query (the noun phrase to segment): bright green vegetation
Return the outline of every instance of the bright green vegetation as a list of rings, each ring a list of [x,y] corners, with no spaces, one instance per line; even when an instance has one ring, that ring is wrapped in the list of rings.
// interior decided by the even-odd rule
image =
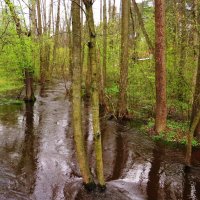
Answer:
[[[181,121],[169,120],[167,122],[168,126],[165,132],[162,132],[158,135],[153,135],[154,130],[154,125],[155,123],[153,118],[150,118],[147,123],[143,124],[140,128],[140,131],[145,134],[151,135],[152,139],[155,141],[161,141],[167,144],[171,144],[174,145],[178,144],[185,145],[187,144],[187,137],[189,126],[189,122],[185,121]],[[195,147],[200,147],[200,144],[194,137],[192,141],[192,146]]]
[[[168,116],[171,120],[168,120],[168,128],[166,132],[154,137],[154,139],[165,139],[168,141],[186,143],[186,134],[189,128],[188,122],[190,119],[195,80],[195,73],[197,65],[197,56],[195,53],[196,47],[193,38],[195,37],[191,28],[186,35],[187,39],[185,43],[181,43],[181,33],[179,29],[179,19],[177,16],[177,10],[174,10],[173,1],[166,1],[166,46],[167,86],[167,96]],[[128,87],[127,94],[129,115],[134,119],[142,119],[149,120],[148,125],[142,129],[148,132],[150,126],[152,129],[154,123],[151,119],[155,116],[155,65],[153,56],[149,50],[147,43],[144,37],[135,12],[133,12],[134,24],[134,33],[133,30],[133,22],[130,23],[130,46],[129,64]],[[9,91],[16,91],[21,89],[24,85],[24,79],[22,67],[24,65],[23,53],[28,58],[25,64],[33,69],[34,73],[34,78],[37,82],[39,78],[39,45],[37,42],[33,44],[31,37],[25,37],[26,52],[22,52],[20,41],[16,33],[14,22],[8,12],[2,11],[0,21],[0,32],[2,33],[0,43],[0,95],[5,94]],[[121,29],[120,20],[117,15],[114,19],[108,21],[107,53],[106,86],[105,91],[110,110],[115,116],[117,108],[117,102],[119,94],[119,66],[120,50],[121,46],[120,41],[120,27]],[[54,37],[43,36],[44,43],[50,44],[50,74],[53,76],[58,75],[63,78],[69,77],[69,43],[62,31],[59,35],[59,44],[57,48],[55,61],[52,66],[52,56],[54,41]],[[144,3],[142,8],[139,4],[142,14],[146,30],[153,44],[155,39],[154,7],[148,6],[148,3]],[[88,34],[86,26],[83,26],[83,38],[82,43],[84,47],[83,77],[82,88],[84,88],[87,69],[87,50]],[[97,60],[99,65],[102,65],[103,37],[102,38],[103,24],[97,25]],[[184,45],[186,54],[184,58],[184,67],[180,65],[181,51]],[[193,27],[193,15],[187,15],[187,27]],[[35,56],[33,60],[33,52],[35,52]],[[180,99],[179,93],[183,94]]]
[[[18,76],[18,75],[15,71],[14,69],[10,70],[8,69],[4,69],[0,68],[0,75],[1,73],[0,80],[0,94],[4,94],[9,91],[18,90],[19,90],[23,87],[23,83],[22,82]]]

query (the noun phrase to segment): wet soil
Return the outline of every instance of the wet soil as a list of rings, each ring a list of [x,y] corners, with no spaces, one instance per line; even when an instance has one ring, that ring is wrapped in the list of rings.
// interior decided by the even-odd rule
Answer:
[[[73,139],[71,116],[71,104],[69,99],[66,95],[64,84],[57,82],[49,85],[38,95],[35,104],[13,105],[0,105],[0,200],[25,200],[29,199],[38,200],[102,200],[141,200],[145,199],[150,200],[187,200],[192,199],[196,200],[200,199],[200,151],[196,149],[193,153],[193,167],[188,173],[184,172],[184,150],[166,147],[160,144],[153,143],[148,137],[141,134],[135,130],[119,123],[113,120],[102,120],[102,133],[104,165],[104,171],[106,179],[107,188],[106,192],[95,191],[89,193],[84,190],[79,170],[76,161],[76,156]],[[87,102],[83,104],[83,125],[88,156],[90,162],[91,170],[95,179],[95,165],[94,158],[91,113],[90,104]]]

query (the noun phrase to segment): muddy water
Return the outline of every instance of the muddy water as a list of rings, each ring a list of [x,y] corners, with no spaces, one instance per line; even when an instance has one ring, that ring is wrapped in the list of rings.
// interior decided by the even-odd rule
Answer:
[[[19,200],[31,199],[36,200],[60,200],[64,199],[71,200],[98,200],[102,199],[117,200],[135,200],[139,199],[156,200],[162,200],[179,199],[187,200],[191,199],[196,200],[200,199],[200,151],[193,151],[193,163],[194,167],[190,172],[184,173],[184,150],[171,149],[152,142],[146,137],[140,134],[135,130],[119,124],[113,120],[107,121],[102,121],[102,133],[104,156],[105,175],[107,182],[107,189],[105,193],[101,193],[97,190],[91,193],[87,193],[82,186],[82,182],[76,161],[72,132],[71,113],[71,104],[68,98],[65,94],[65,86],[61,83],[56,83],[47,87],[38,95],[36,103],[19,106],[8,105],[0,106],[0,199]],[[95,179],[95,173],[93,145],[91,113],[89,103],[83,104],[83,120],[87,150],[92,172]]]

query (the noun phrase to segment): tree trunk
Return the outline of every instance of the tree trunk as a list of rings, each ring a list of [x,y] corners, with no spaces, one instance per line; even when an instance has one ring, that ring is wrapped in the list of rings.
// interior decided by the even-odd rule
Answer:
[[[186,165],[190,166],[191,164],[192,147],[192,141],[195,130],[197,128],[200,121],[200,108],[194,117],[188,133],[187,149],[186,152]]]
[[[102,1],[104,0],[100,0],[100,24],[102,21]]]
[[[83,177],[83,181],[87,189],[88,188],[89,189],[91,185],[94,185],[93,179],[91,174],[90,171],[88,161],[86,154],[86,152],[82,130],[82,126],[81,107],[81,54],[81,43],[80,30],[81,26],[80,21],[80,7],[77,5],[80,5],[80,0],[74,0],[72,3],[72,29],[73,47],[72,51],[73,57],[73,74],[72,93],[73,121],[74,139],[75,141],[77,157],[82,177]]]
[[[116,18],[116,9],[115,0],[113,2],[112,15],[112,19],[115,20]]]
[[[91,95],[91,89],[92,77],[91,79],[92,75],[92,71],[91,60],[90,56],[91,54],[89,46],[90,46],[90,41],[88,44],[88,48],[87,67],[86,79],[85,83],[86,87],[86,97],[88,97],[88,99]]]
[[[107,11],[106,0],[104,0],[103,3],[103,63],[101,73],[101,82],[99,90],[100,90],[100,103],[102,107],[103,110],[107,109],[108,106],[107,105],[105,97],[106,80],[106,75],[107,59]]]
[[[33,74],[29,68],[25,68],[25,81],[26,91],[26,95],[24,99],[25,102],[34,102],[35,100],[34,92],[33,87]]]
[[[72,60],[72,36],[70,27],[71,25],[71,18],[68,19],[67,15],[67,11],[66,7],[65,0],[63,0],[65,15],[65,19],[67,26],[66,24],[66,28],[68,39],[68,46],[66,46],[66,49],[70,50],[68,52],[69,63],[68,61],[69,65],[69,79],[71,82],[73,73]]]
[[[193,121],[194,121],[195,117],[200,109],[200,44],[199,47],[199,52],[198,65],[196,79],[196,83],[194,95],[193,100],[192,112],[191,116],[191,120],[190,124],[192,125]],[[200,138],[200,121],[199,121],[197,126],[195,127],[194,136],[198,136],[196,137]]]
[[[178,100],[183,102],[184,100],[185,99],[183,90],[185,86],[184,83],[184,72],[186,61],[186,52],[187,38],[186,21],[186,0],[181,0],[180,5],[180,32],[181,36],[180,41],[180,57],[178,69],[178,84],[177,82],[179,89],[177,95],[178,96]]]
[[[109,0],[108,3],[108,11],[109,21],[113,20],[112,19],[112,7],[111,0]]]
[[[51,71],[52,69],[51,73],[53,73],[54,67],[55,69],[57,62],[56,64],[57,60],[56,58],[57,54],[57,51],[59,39],[59,33],[60,17],[60,0],[58,0],[57,11],[56,26],[54,38],[53,54],[53,60],[52,64],[53,64]]]
[[[38,25],[38,34],[39,46],[40,50],[39,48],[40,54],[40,82],[43,86],[44,85],[45,79],[45,74],[44,61],[44,57],[43,52],[44,54],[44,49],[43,49],[44,47],[42,33],[42,24],[41,9],[41,4],[40,0],[37,0],[37,9]]]
[[[167,111],[166,100],[166,76],[165,55],[165,0],[155,0],[155,29],[156,33],[155,37],[155,63],[156,89],[156,110],[155,125],[155,129],[156,133],[159,133],[165,130],[166,126]]]
[[[103,73],[103,90],[105,89],[106,83],[106,73],[107,57],[107,11],[106,0],[104,0],[103,3],[103,71],[102,69]]]
[[[122,0],[122,12],[121,31],[121,49],[120,68],[120,76],[119,91],[118,110],[118,117],[120,118],[127,117],[128,113],[127,104],[127,97],[128,77],[128,69],[129,47],[129,5],[129,1],[125,0]]]
[[[95,144],[96,164],[97,177],[99,182],[99,185],[101,189],[105,189],[105,183],[103,169],[102,147],[101,136],[100,124],[99,113],[99,106],[98,81],[99,75],[98,73],[99,69],[97,68],[96,53],[97,53],[96,48],[96,35],[94,22],[92,6],[92,0],[83,0],[84,3],[86,8],[87,20],[88,25],[89,29],[90,43],[89,42],[90,54],[90,58],[92,70],[92,113],[94,138]]]

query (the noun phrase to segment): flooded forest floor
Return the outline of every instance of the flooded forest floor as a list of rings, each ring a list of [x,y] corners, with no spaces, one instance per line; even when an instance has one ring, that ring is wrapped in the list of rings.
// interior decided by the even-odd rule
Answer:
[[[172,148],[159,144],[154,143],[150,138],[140,133],[135,129],[120,124],[116,121],[112,120],[102,120],[102,131],[104,170],[106,180],[107,190],[103,193],[97,191],[89,193],[85,191],[82,185],[82,181],[76,160],[76,156],[73,139],[71,115],[71,104],[70,99],[66,96],[65,87],[63,83],[56,82],[47,86],[37,97],[37,101],[33,104],[15,105],[0,105],[0,200],[25,200],[29,199],[38,200],[105,200],[141,200],[145,199],[152,200],[179,200],[200,199],[200,150],[194,151],[192,157],[194,167],[190,172],[184,173],[184,150]],[[95,170],[91,116],[91,109],[88,102],[83,102],[83,123],[84,127],[86,148],[92,172],[95,178]]]

